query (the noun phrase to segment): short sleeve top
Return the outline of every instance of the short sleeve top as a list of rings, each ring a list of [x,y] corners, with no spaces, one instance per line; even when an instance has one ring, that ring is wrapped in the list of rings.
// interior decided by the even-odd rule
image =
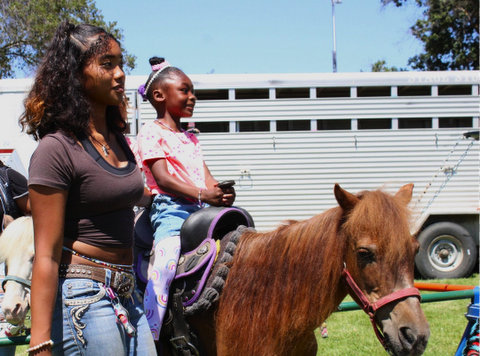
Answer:
[[[81,241],[98,247],[129,247],[133,246],[134,205],[141,197],[143,193],[143,180],[139,169],[123,135],[118,134],[117,138],[128,157],[128,163],[126,167],[118,168],[112,166],[99,154],[88,140],[82,141],[83,147],[74,139],[60,132],[43,136],[31,159],[29,169],[29,186],[40,185],[63,190],[68,190],[64,231],[64,239]]]
[[[8,168],[7,171],[10,187],[12,194],[12,196],[14,200],[22,197],[28,195],[28,185],[27,180],[22,174],[11,168]]]
[[[196,136],[192,133],[185,131],[179,132],[175,132],[154,122],[147,122],[141,129],[137,138],[137,147],[147,185],[154,195],[158,193],[172,195],[171,193],[164,192],[157,184],[148,166],[147,162],[152,160],[165,159],[167,165],[168,173],[181,181],[200,188],[206,188],[205,181],[205,173],[203,155],[200,144]]]

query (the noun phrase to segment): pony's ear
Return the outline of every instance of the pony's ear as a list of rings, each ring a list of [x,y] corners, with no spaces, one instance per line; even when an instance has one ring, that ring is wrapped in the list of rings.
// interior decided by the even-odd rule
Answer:
[[[352,210],[359,200],[359,198],[343,189],[342,189],[338,183],[336,183],[334,187],[334,191],[335,197],[338,203],[342,209],[346,212]]]
[[[395,194],[395,198],[397,199],[405,205],[409,205],[407,204],[411,201],[413,190],[414,185],[412,182],[401,187],[397,193]]]

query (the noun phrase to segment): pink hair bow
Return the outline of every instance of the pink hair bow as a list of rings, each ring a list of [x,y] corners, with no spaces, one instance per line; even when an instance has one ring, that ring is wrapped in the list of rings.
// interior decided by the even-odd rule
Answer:
[[[158,71],[171,66],[168,61],[164,61],[164,62],[157,64],[151,66],[153,72],[154,71]]]

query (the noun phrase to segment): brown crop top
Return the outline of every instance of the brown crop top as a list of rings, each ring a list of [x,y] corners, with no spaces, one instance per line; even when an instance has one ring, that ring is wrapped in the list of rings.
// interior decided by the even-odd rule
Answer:
[[[133,243],[133,232],[134,216],[133,207],[143,194],[143,180],[134,158],[123,135],[118,134],[117,139],[121,144],[128,158],[128,163],[126,167],[118,168],[112,166],[99,154],[88,140],[82,141],[83,148],[72,138],[60,132],[44,136],[31,158],[29,169],[29,186],[40,185],[68,191],[64,231],[64,239],[75,240],[99,247],[131,247]]]

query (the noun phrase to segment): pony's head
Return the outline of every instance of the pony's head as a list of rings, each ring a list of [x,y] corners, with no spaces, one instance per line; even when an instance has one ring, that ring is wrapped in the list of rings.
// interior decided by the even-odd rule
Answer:
[[[402,290],[412,290],[414,281],[414,258],[419,245],[415,238],[410,233],[408,220],[409,216],[407,206],[412,197],[413,183],[404,186],[393,196],[381,191],[367,191],[354,195],[344,190],[337,184],[334,189],[335,197],[342,210],[340,233],[344,235],[347,242],[344,260],[346,267],[368,301],[373,304],[384,297],[397,293]],[[429,336],[429,328],[417,297],[413,296],[405,296],[385,305],[375,312],[374,320],[383,333],[386,348],[394,355],[420,355],[424,352]]]
[[[33,231],[32,217],[19,217],[8,225],[0,236],[0,261],[5,263],[7,277],[3,282],[3,287],[5,292],[1,307],[7,321],[15,325],[23,322],[29,307],[30,289],[23,281],[27,282],[31,280],[32,267],[34,254]]]

